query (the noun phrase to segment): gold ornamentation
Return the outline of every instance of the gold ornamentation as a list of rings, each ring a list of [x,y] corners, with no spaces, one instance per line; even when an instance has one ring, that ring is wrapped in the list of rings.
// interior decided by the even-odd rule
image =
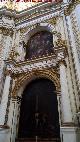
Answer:
[[[12,29],[8,29],[8,28],[3,27],[1,28],[0,28],[2,31],[3,35],[8,35],[12,36],[13,34],[13,30]]]
[[[11,71],[7,69],[4,71],[5,76],[11,75],[10,76],[12,75],[12,71]]]
[[[58,47],[63,47],[67,48],[67,45],[66,40],[62,40],[61,38],[58,38],[57,42],[55,42],[55,45]]]
[[[64,14],[67,16],[70,15],[71,12],[75,9],[76,5],[80,4],[80,0],[74,0],[74,2],[73,0],[71,4],[69,4],[69,6],[64,10]]]
[[[15,2],[14,4],[13,0],[8,0],[6,4],[6,7],[11,10],[14,10],[15,8]]]
[[[12,49],[10,53],[9,58],[9,59],[14,60],[15,60],[17,56],[20,56],[18,52],[15,52],[13,48]]]
[[[67,51],[67,41],[66,40],[62,40],[61,35],[59,33],[57,41],[55,43],[55,47],[56,45],[55,50],[55,51],[59,52],[59,50],[62,51],[65,56],[68,54]]]
[[[42,70],[33,70],[30,72],[24,73],[19,76],[16,76],[17,79],[15,83],[15,86],[12,92],[12,97],[16,97],[17,95],[17,93],[20,87],[24,85],[25,81],[26,82],[26,86],[31,80],[33,80],[37,78],[41,78],[42,77],[47,78],[51,80],[52,80],[56,87],[56,91],[59,92],[60,90],[60,85],[59,76],[58,72],[53,69],[44,69]]]
[[[64,14],[67,16],[70,15],[70,14],[73,10],[74,9],[74,5],[72,4],[71,4],[64,10]]]
[[[26,26],[28,27],[22,28],[20,29],[20,33],[25,33],[27,31],[29,31],[27,30],[31,27],[30,26]]]
[[[52,18],[51,18],[44,21],[42,22],[46,22],[53,25],[57,25],[56,24],[58,17],[57,16]]]
[[[16,61],[16,67],[18,67],[26,65],[26,64],[29,65],[37,63],[44,61],[52,60],[52,59],[56,60],[56,55],[54,54],[50,54],[52,55],[48,55],[37,58],[33,59],[29,60],[31,59],[27,59],[27,60],[23,62],[22,60],[22,62],[18,62],[18,64]]]

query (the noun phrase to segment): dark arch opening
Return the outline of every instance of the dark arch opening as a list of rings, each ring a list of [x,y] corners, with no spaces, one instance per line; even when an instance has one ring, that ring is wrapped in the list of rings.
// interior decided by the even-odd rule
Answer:
[[[31,37],[28,42],[26,46],[25,45],[26,49],[26,54],[25,59],[29,59],[37,57],[38,59],[38,57],[42,57],[44,55],[48,55],[46,54],[51,55],[51,53],[54,53],[53,46],[54,48],[53,41],[53,36],[51,32],[47,31],[40,31],[36,33],[32,36]]]
[[[32,81],[28,84],[24,90],[22,97],[20,112],[20,118],[19,125],[18,138],[33,138],[37,136],[40,138],[60,138],[60,128],[59,123],[58,106],[57,99],[56,88],[54,84],[51,80],[43,78],[39,78],[41,79],[36,79]]]

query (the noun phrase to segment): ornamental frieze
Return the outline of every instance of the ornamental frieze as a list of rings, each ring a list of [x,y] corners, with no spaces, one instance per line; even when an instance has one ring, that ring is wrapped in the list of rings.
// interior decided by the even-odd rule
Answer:
[[[60,77],[57,69],[50,68],[48,69],[49,68],[43,69],[37,70],[39,69],[33,70],[30,72],[23,73],[19,75],[16,75],[15,78],[15,84],[11,93],[11,94],[13,98],[16,97],[18,92],[17,91],[21,88],[19,87],[23,86],[24,83],[27,79],[27,84],[26,85],[32,80],[36,79],[34,78],[38,78],[42,77],[40,78],[44,77],[47,78],[51,80],[55,83],[57,94],[60,92],[60,80],[59,79]]]
[[[6,35],[6,36],[10,35],[12,38],[12,36],[14,32],[14,30],[7,27],[0,27],[0,34]]]
[[[20,62],[22,63],[17,63],[14,61],[15,62],[11,61],[6,61],[7,66],[6,70],[9,70],[7,71],[13,73],[11,74],[16,74],[25,73],[33,70],[40,69],[38,70],[43,69],[54,67],[56,67],[57,63],[57,61],[54,57],[53,59],[53,55],[52,57],[45,57],[43,60],[43,58],[30,61]]]

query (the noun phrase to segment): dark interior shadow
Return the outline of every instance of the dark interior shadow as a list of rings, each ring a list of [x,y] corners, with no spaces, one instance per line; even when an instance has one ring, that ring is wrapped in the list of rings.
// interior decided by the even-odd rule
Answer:
[[[20,118],[19,125],[18,138],[33,138],[37,136],[41,138],[59,138],[60,136],[60,130],[59,121],[58,108],[57,97],[56,90],[55,86],[52,81],[48,80],[50,79],[40,78],[42,79],[37,79],[29,83],[26,87],[22,95],[22,98],[20,112]]]

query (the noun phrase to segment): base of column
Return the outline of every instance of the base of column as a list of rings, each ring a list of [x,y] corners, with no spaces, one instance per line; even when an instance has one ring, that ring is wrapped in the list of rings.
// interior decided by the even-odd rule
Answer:
[[[10,142],[10,127],[6,125],[0,125],[0,142]]]
[[[61,136],[61,142],[80,142],[80,128],[76,127],[65,126],[60,128]]]

